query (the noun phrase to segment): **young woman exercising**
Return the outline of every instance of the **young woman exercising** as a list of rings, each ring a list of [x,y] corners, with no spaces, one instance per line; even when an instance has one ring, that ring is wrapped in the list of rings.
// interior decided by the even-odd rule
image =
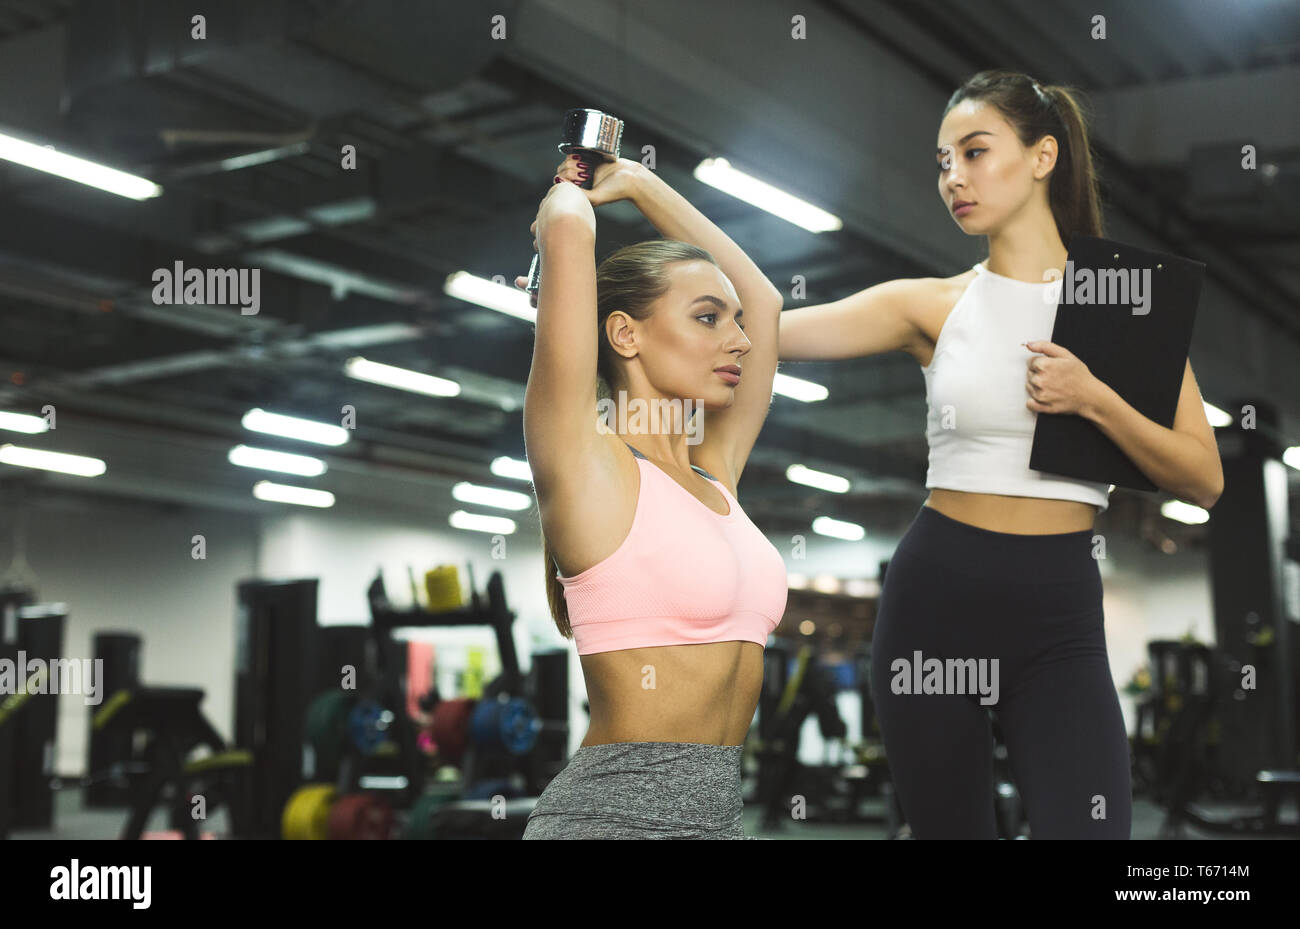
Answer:
[[[783,616],[788,586],[782,556],[745,515],[736,499],[737,485],[771,402],[782,297],[735,243],[652,172],[626,159],[596,167],[592,190],[581,190],[577,160],[570,157],[560,169],[533,225],[542,266],[533,361],[525,393],[524,430],[545,541],[548,600],[559,631],[576,639],[590,704],[591,728],[566,768],[547,786],[530,816],[523,838],[743,838],[740,753],[759,698],[765,640]],[[595,268],[593,205],[630,199],[665,238],[620,248]],[[598,377],[616,408],[607,426],[597,424]]]

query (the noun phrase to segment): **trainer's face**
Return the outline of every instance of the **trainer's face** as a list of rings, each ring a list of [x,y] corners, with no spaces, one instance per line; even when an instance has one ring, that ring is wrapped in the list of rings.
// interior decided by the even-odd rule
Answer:
[[[726,408],[734,402],[737,384],[716,369],[732,366],[740,369],[751,345],[743,329],[743,311],[733,285],[717,266],[702,260],[674,262],[669,268],[673,286],[652,305],[652,315],[637,324],[638,357],[650,389],[665,397],[687,399],[701,403],[705,408]]]
[[[1032,198],[1037,177],[1049,175],[1051,165],[1044,166],[1040,144],[1030,148],[1022,145],[1014,129],[993,106],[980,101],[966,100],[954,107],[943,119],[938,136],[936,158],[939,194],[950,214],[965,233],[973,235],[986,235],[1023,210]]]

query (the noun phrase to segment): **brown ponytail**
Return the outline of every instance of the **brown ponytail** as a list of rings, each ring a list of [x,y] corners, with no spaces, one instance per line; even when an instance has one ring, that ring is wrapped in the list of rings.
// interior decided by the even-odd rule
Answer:
[[[543,545],[546,574],[546,592],[548,607],[559,632],[564,638],[572,638],[572,630],[562,586],[557,578],[559,570],[552,548],[543,531],[541,536]]]
[[[1049,201],[1061,240],[1068,247],[1074,234],[1103,236],[1099,186],[1087,130],[1087,121],[1077,93],[1063,86],[1041,85],[1027,75],[1011,71],[993,70],[978,73],[965,82],[950,98],[944,110],[944,115],[965,99],[985,101],[997,108],[1016,130],[1022,144],[1028,147],[1050,133],[1058,141],[1058,157],[1049,182]]]
[[[611,398],[621,385],[620,357],[613,349],[605,333],[605,325],[611,313],[617,310],[639,321],[649,318],[652,312],[651,305],[672,287],[670,266],[673,262],[702,260],[717,265],[710,253],[696,246],[675,240],[657,239],[629,245],[615,251],[602,262],[596,272],[598,360],[597,367],[597,399]],[[557,577],[559,569],[553,548],[542,531],[548,607],[561,635],[572,639],[572,630],[563,589]]]

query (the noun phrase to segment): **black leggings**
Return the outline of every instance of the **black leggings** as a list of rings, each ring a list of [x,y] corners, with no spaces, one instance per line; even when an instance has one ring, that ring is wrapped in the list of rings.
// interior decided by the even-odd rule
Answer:
[[[1131,819],[1130,761],[1128,739],[1109,665],[1103,627],[1102,586],[1098,564],[1092,553],[1092,530],[1046,535],[1003,534],[958,521],[923,505],[888,563],[872,640],[871,690],[892,776],[905,818],[916,838],[996,838],[991,720],[993,712],[1005,738],[1009,764],[1029,822],[1031,838],[1129,838]],[[985,660],[983,681],[971,673],[980,658]]]

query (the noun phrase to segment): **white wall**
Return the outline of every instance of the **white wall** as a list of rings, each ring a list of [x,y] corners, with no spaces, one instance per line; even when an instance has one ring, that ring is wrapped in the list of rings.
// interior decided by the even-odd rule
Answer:
[[[1212,644],[1216,642],[1208,550],[1183,548],[1172,554],[1164,554],[1134,540],[1112,536],[1107,538],[1108,558],[1102,565],[1106,635],[1112,674],[1118,688],[1123,688],[1140,665],[1147,662],[1147,641],[1157,639],[1179,639],[1189,632],[1202,642]],[[1136,718],[1134,699],[1120,692],[1120,701],[1128,728],[1132,731]]]
[[[44,503],[28,507],[26,559],[36,578],[36,592],[41,602],[65,602],[69,611],[64,633],[64,656],[76,659],[93,659],[92,638],[97,631],[135,632],[143,637],[140,679],[147,684],[201,687],[207,693],[202,709],[224,736],[230,734],[233,711],[235,580],[253,575],[258,532],[256,517],[217,511],[94,500],[74,505]],[[64,693],[60,697],[55,771],[65,774],[84,774],[89,717],[96,707],[86,706],[85,696]],[[0,569],[8,568],[13,557],[13,509],[0,510]],[[191,537],[200,533],[206,538],[206,561],[191,558]]]

